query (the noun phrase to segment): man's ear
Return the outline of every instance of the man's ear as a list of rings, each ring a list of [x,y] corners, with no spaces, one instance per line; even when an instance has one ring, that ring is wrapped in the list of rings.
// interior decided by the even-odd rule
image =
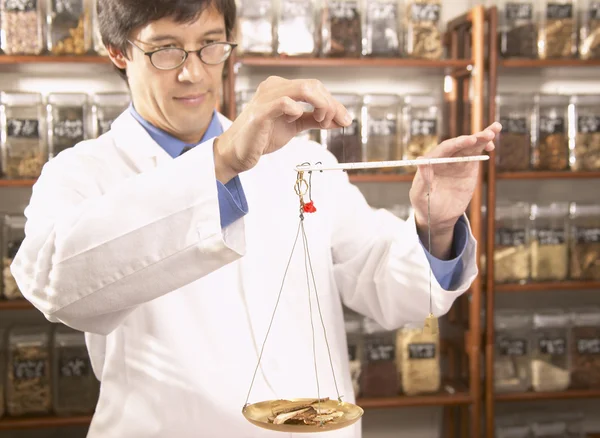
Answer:
[[[116,67],[120,69],[125,69],[127,64],[126,59],[122,51],[112,46],[108,46],[107,49],[108,55],[111,60]]]

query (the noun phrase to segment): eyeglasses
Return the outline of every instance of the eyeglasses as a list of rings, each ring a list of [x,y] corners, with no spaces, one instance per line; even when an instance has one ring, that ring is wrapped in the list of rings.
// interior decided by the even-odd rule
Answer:
[[[148,56],[152,65],[159,70],[169,70],[178,68],[186,61],[190,53],[196,53],[202,62],[209,65],[217,65],[222,63],[228,59],[232,52],[237,46],[237,44],[226,42],[217,42],[211,43],[197,50],[190,51],[180,48],[172,47],[162,48],[152,51],[145,51],[141,48],[129,40],[126,40],[132,45],[144,53],[144,55]]]

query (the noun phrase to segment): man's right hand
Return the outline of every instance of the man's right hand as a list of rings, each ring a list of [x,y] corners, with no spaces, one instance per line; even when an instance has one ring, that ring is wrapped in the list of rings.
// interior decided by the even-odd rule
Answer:
[[[255,94],[242,113],[236,118],[231,127],[214,141],[214,153],[216,176],[218,180],[225,184],[238,174],[254,167],[262,156],[279,150],[300,132],[311,129],[335,129],[349,126],[353,121],[347,110],[337,101],[332,96],[319,80],[289,80],[278,77],[270,77],[259,85]],[[304,112],[304,106],[299,102],[306,102],[314,107],[314,112]]]

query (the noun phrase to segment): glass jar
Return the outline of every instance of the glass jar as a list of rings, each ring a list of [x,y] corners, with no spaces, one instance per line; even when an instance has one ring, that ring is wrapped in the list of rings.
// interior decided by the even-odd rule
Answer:
[[[0,132],[2,155],[2,175],[8,179],[36,179],[40,174],[43,166],[47,159],[47,152],[44,131],[44,108],[42,104],[42,96],[38,93],[11,93],[1,92],[0,97]]]
[[[593,308],[575,309],[572,313],[572,327],[570,333],[570,340],[569,344],[571,353],[572,366],[571,373],[571,387],[575,389],[600,389],[600,307],[591,307]]]
[[[25,225],[26,221],[24,216],[20,215],[5,215],[3,223],[3,233],[2,237],[3,245],[3,274],[2,278],[3,294],[4,298],[8,300],[22,299],[23,296],[10,270],[10,267],[25,237]]]
[[[577,50],[577,39],[576,6],[574,0],[544,0],[540,17],[540,21],[538,35],[538,55],[540,59],[561,58],[569,58],[575,55]]]
[[[400,130],[398,124],[398,118],[400,111],[399,99],[396,95],[378,94],[365,95],[363,100],[366,113],[366,120],[363,120],[363,133],[367,133],[366,140],[363,136],[363,142],[366,146],[363,152],[363,161],[380,161],[391,160],[393,156],[401,156],[402,152],[401,147],[401,139]],[[380,171],[386,171],[385,168]]]
[[[337,57],[360,57],[362,50],[362,35],[361,31],[362,23],[362,11],[358,0],[324,0],[322,11],[321,35],[322,47],[322,54],[326,56]]]
[[[278,2],[279,8],[277,22],[277,54],[281,55],[298,56],[307,56],[316,55],[318,46],[317,8],[314,0],[281,0]]]
[[[42,5],[42,0],[2,0],[0,3],[0,22],[1,48],[5,55],[38,55],[44,50],[43,31],[44,19]]]
[[[91,14],[86,1],[82,0],[47,0],[47,50],[55,55],[84,55],[91,49],[92,41]]]
[[[580,0],[580,15],[579,46],[578,51],[580,59],[600,59],[600,3],[596,0]]]
[[[396,350],[398,356],[397,360],[402,391],[408,396],[431,393],[439,391],[441,384],[441,379],[439,337],[424,332],[422,328],[405,327],[397,332]]]
[[[52,405],[51,382],[51,369],[49,345],[50,339],[49,327],[45,326],[29,326],[27,327],[15,327],[10,330],[8,342],[8,354],[6,396],[7,414],[14,416],[19,416],[31,414],[43,415],[51,412]]]
[[[362,363],[361,359],[364,353],[362,327],[362,319],[359,315],[352,312],[345,315],[345,327],[347,338],[350,373],[355,398],[360,395],[360,382],[362,370]]]
[[[99,395],[99,384],[94,375],[85,341],[84,333],[73,330],[65,326],[60,325],[55,329],[53,344],[53,365],[52,369],[53,379],[53,396],[54,412],[58,415],[65,415],[88,414],[94,411]]]
[[[440,130],[442,126],[441,116],[442,114],[439,99],[433,96],[421,95],[405,96],[402,108],[403,142],[402,148],[403,152],[402,156],[395,155],[392,159],[397,160],[405,159],[410,160],[423,156],[438,145],[440,141],[441,134]],[[407,172],[414,172],[418,169],[411,166],[403,169]]]
[[[431,59],[441,59],[444,53],[444,48],[442,38],[442,30],[440,25],[442,4],[440,0],[406,0],[405,24],[404,27],[405,31],[404,42],[405,46],[404,51],[407,56],[412,58]]]
[[[362,397],[378,397],[395,396],[398,392],[398,380],[396,362],[396,335],[394,331],[388,331],[369,318],[364,318],[364,351],[360,384],[360,392]]]
[[[589,95],[583,96],[574,96],[570,99],[575,111],[569,111],[569,119],[570,133],[575,132],[575,140],[571,139],[571,169],[575,171],[579,171],[600,170],[600,96],[596,95]]]
[[[273,48],[274,40],[273,35],[274,31],[273,22],[274,17],[273,4],[273,0],[243,0],[238,10],[238,21],[237,25],[238,31],[238,45],[237,50],[238,54],[269,55],[273,54]]]
[[[558,95],[538,95],[535,99],[537,103],[538,120],[537,139],[534,143],[533,154],[533,168],[537,170],[567,170],[569,166],[569,152],[568,115],[569,97]]]
[[[507,204],[499,203],[496,208],[496,221],[494,257],[494,275],[496,283],[511,283],[518,282],[523,283],[529,280],[531,271],[530,258],[529,223],[529,205],[525,203]]]
[[[91,106],[93,124],[92,131],[95,138],[109,131],[114,120],[122,114],[126,110],[130,103],[130,95],[127,93],[114,92],[116,93],[98,93],[93,96],[92,101],[92,108]]]
[[[568,278],[569,253],[568,230],[569,203],[555,203],[548,205],[531,205],[531,216],[532,224],[530,229],[531,265],[531,279],[535,281],[543,281],[564,280]]]
[[[48,126],[50,158],[54,157],[64,150],[74,146],[88,137],[87,116],[87,95],[82,93],[51,93],[48,97]]]
[[[524,171],[530,169],[531,157],[531,124],[534,113],[534,96],[525,94],[505,94],[496,96],[496,120],[502,124],[502,130],[496,139],[496,166],[499,171]]]
[[[349,112],[353,120],[351,125],[343,129],[327,130],[321,130],[320,136],[322,144],[335,156],[340,163],[349,162],[358,162],[362,161],[361,120],[362,96],[355,94],[334,94],[333,97],[341,103]]]
[[[517,310],[500,310],[496,312],[494,323],[495,332],[494,375],[494,384],[496,392],[524,392],[530,389],[531,383],[531,363],[530,359],[532,316]]]
[[[532,350],[532,386],[535,392],[553,392],[566,390],[570,384],[570,354],[568,340],[569,315],[561,310],[546,310],[546,311],[534,313],[533,324],[534,330]]]
[[[495,434],[495,438],[532,438],[532,432],[530,426],[526,420],[516,415],[507,416],[499,417],[496,421]]]
[[[516,58],[537,58],[537,34],[538,30],[536,20],[538,14],[536,1],[524,1],[502,0],[499,6],[498,48],[500,55],[505,58],[515,57]]]
[[[108,56],[108,52],[106,48],[103,43],[100,31],[99,22],[98,9],[98,0],[93,0],[92,5],[92,19],[93,37],[92,35],[93,43],[93,49],[95,53],[101,56]]]
[[[557,413],[553,412],[548,414],[536,415],[531,425],[534,438],[585,438],[583,424],[583,415],[579,413]]]
[[[600,205],[584,205],[572,203],[570,209],[570,232],[571,236],[570,245],[570,278],[577,280],[600,280]]]
[[[6,371],[6,361],[7,363],[6,354],[6,331],[0,327],[0,420],[4,415],[6,410],[5,403],[5,380],[7,372]]]
[[[363,48],[362,53],[364,56],[385,57],[394,57],[400,55],[400,21],[399,0],[371,0],[366,3],[363,37]]]

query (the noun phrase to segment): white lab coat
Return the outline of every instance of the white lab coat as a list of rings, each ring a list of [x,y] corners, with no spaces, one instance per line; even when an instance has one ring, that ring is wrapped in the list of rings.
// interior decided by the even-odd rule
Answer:
[[[11,269],[25,297],[49,319],[85,332],[94,372],[102,382],[100,397],[88,436],[92,438],[253,438],[291,436],[269,432],[249,424],[241,413],[299,224],[299,201],[293,189],[296,179],[295,165],[305,162],[333,162],[333,156],[317,143],[294,139],[284,149],[262,158],[256,167],[240,175],[250,212],[222,231],[211,140],[175,160],[159,147],[127,111],[115,121],[110,131],[98,139],[84,142],[52,159],[44,168],[26,211],[26,237]],[[339,391],[345,401],[353,401],[341,302],[392,330],[411,321],[422,322],[428,313],[429,264],[417,236],[413,216],[405,223],[388,212],[372,210],[344,172],[313,173],[312,197],[318,212],[305,215],[306,232]],[[299,240],[249,402],[279,398],[316,397],[316,387],[304,259]],[[456,298],[465,292],[477,274],[475,242],[471,234],[464,255],[464,271],[457,290],[445,291],[433,278],[433,303],[436,315],[446,313]],[[336,397],[329,360],[313,295],[314,322],[321,396]],[[359,438],[360,424],[321,437]],[[219,115],[225,130],[232,123]]]

